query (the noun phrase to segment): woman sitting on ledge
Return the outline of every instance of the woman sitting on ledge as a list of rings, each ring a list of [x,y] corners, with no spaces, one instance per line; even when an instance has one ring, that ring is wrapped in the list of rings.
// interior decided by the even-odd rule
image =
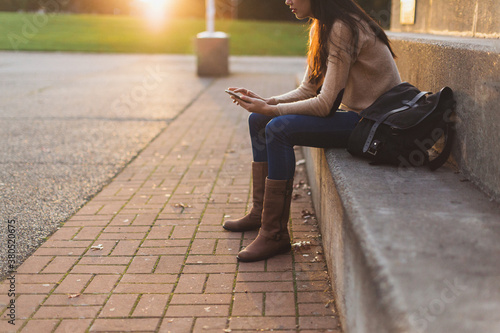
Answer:
[[[293,147],[297,145],[325,148],[346,147],[349,136],[360,119],[359,112],[370,105],[381,95],[401,82],[389,41],[382,28],[351,0],[285,0],[287,4],[298,19],[311,18],[308,58],[308,67],[301,85],[297,89],[279,96],[263,98],[248,89],[232,87],[228,89],[243,95],[241,100],[232,96],[234,102],[250,112],[249,125],[253,156],[252,170],[253,178],[253,206],[249,214],[236,221],[225,221],[223,228],[237,232],[260,229],[257,238],[237,255],[239,261],[258,261],[289,251],[291,247],[288,231],[288,224],[295,167],[295,157]]]

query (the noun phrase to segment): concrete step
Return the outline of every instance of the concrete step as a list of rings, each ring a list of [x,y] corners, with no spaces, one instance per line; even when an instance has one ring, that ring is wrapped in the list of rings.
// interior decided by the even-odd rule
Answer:
[[[396,60],[402,79],[425,91],[438,91],[444,86],[452,87],[457,103],[456,115],[457,121],[457,141],[453,150],[453,157],[462,172],[486,193],[500,202],[500,154],[497,149],[500,138],[500,115],[498,108],[500,101],[500,39],[488,38],[472,38],[411,33],[392,32],[388,33],[395,52],[398,57]]]
[[[344,329],[349,332],[500,332],[500,222],[500,206],[449,165],[434,172],[424,168],[403,169],[390,166],[371,166],[366,161],[355,158],[342,149],[325,150],[313,148],[304,148],[316,212],[320,220],[324,246]]]

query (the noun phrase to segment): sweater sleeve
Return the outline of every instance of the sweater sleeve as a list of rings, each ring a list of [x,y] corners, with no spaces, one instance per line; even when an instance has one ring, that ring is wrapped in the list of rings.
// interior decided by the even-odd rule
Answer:
[[[329,50],[329,54],[327,62],[327,69],[324,78],[321,90],[319,94],[309,95],[304,99],[283,103],[277,104],[277,111],[278,115],[291,114],[298,114],[324,117],[329,114],[340,91],[345,88],[349,74],[350,68],[360,49],[359,44],[354,53],[352,47],[352,35],[350,29],[342,21],[337,21],[333,26],[330,34],[330,38],[328,46]]]
[[[313,97],[317,95],[317,91],[321,84],[315,85],[309,81],[310,72],[308,67],[301,82],[301,83],[297,89],[291,91],[284,94],[272,97],[276,103],[276,104],[281,103],[288,103],[308,99]]]

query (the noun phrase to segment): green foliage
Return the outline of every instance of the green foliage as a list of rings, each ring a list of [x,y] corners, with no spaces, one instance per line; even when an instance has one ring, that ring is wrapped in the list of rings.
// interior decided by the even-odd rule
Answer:
[[[140,0],[0,0],[0,11],[36,11],[40,9],[50,12],[62,12],[102,14],[132,14],[139,3],[140,7]],[[250,20],[296,21],[295,17],[283,1],[255,0],[215,0],[217,18],[234,18]],[[205,0],[172,0],[166,16],[180,18],[205,18]],[[384,27],[388,27],[390,23],[390,0],[355,0],[362,7]]]
[[[236,14],[239,19],[249,19],[281,21],[295,21],[297,20],[294,14],[292,13],[287,5],[285,5],[285,1],[253,0],[233,0],[233,3],[237,3],[237,14]]]
[[[305,56],[307,51],[308,30],[306,24],[281,22],[259,21],[222,20],[216,25],[217,29],[228,32],[231,36],[231,53],[245,55],[275,55],[298,56]]]
[[[136,17],[124,16],[88,15],[13,13],[0,13],[0,49],[5,50],[65,51],[86,52],[139,53],[169,53],[190,54],[194,53],[194,42],[196,34],[205,30],[205,22],[201,19],[169,19],[160,30],[153,30],[145,20]],[[231,55],[292,55],[301,56],[305,55],[307,39],[306,27],[299,23],[243,21],[235,20],[218,20],[216,24],[216,29],[230,34]]]
[[[72,12],[87,13],[110,14],[126,14],[130,13],[130,8],[131,0],[0,0],[0,11],[33,11],[44,10],[50,12]]]

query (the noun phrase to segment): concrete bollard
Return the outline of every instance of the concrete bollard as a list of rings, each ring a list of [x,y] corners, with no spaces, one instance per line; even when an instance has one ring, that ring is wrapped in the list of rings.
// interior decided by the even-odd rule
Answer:
[[[197,72],[198,76],[225,76],[229,75],[229,35],[223,32],[209,32],[205,31],[197,35],[196,47],[197,59]]]

